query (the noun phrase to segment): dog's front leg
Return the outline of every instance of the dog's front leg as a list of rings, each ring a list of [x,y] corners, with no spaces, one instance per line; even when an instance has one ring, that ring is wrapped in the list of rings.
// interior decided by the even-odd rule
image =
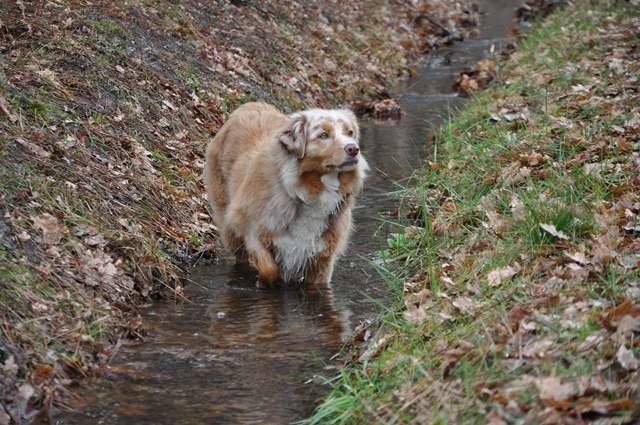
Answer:
[[[309,266],[305,273],[304,282],[310,285],[328,284],[331,280],[335,261],[335,255],[333,252],[326,250],[319,254]]]
[[[280,274],[279,268],[272,255],[268,247],[271,244],[264,237],[262,238],[254,232],[247,237],[245,244],[250,263],[258,270],[258,279],[256,283],[256,287],[265,287],[273,285],[279,278]]]
[[[331,219],[322,237],[325,244],[325,248],[310,264],[305,273],[305,282],[312,284],[325,284],[330,283],[334,268],[336,259],[343,253],[350,235],[352,223],[352,216],[351,214],[352,200],[347,198],[346,206],[337,212]]]

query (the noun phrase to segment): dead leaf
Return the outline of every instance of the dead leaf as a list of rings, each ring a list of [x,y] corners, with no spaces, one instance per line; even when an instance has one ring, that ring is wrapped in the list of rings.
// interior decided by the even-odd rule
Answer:
[[[50,245],[58,243],[62,237],[64,228],[59,224],[57,218],[47,213],[46,213],[32,219],[35,225],[42,233],[42,239],[44,243]]]
[[[386,334],[375,338],[375,340],[370,342],[367,349],[359,356],[359,361],[362,362],[367,361],[375,357],[386,344],[392,338],[392,334]]]
[[[4,408],[0,405],[0,425],[9,425],[10,423],[11,418],[6,412]]]
[[[635,332],[640,332],[640,319],[628,315],[623,316],[618,325],[617,332],[623,335],[628,334]]]
[[[540,393],[540,398],[544,400],[567,401],[579,394],[579,390],[578,386],[571,382],[564,383],[560,377],[545,377],[547,378],[536,379],[535,384]]]
[[[406,239],[410,240],[414,240],[419,233],[423,229],[417,226],[411,225],[404,228],[404,235]]]
[[[489,413],[486,418],[486,424],[489,425],[507,425],[507,423],[502,417],[499,412],[498,412],[494,410]]]
[[[10,122],[14,123],[16,122],[18,118],[10,112],[8,103],[6,99],[3,95],[0,94],[0,111],[2,111],[8,118]]]
[[[475,310],[475,305],[474,301],[469,298],[465,297],[457,297],[452,302],[453,306],[457,308],[461,313],[468,314],[472,314]]]
[[[31,236],[25,231],[23,231],[17,235],[17,237],[20,241],[25,242],[31,239]]]
[[[18,372],[18,366],[15,361],[14,355],[10,355],[5,361],[1,368],[3,373],[4,377],[15,378]]]
[[[432,293],[429,289],[425,288],[417,292],[413,292],[405,293],[404,297],[404,301],[407,308],[416,307],[426,302],[433,302],[428,300],[432,297]]]
[[[625,255],[620,257],[618,262],[624,269],[628,270],[632,270],[638,268],[640,265],[640,255],[636,254],[631,254],[633,255]]]
[[[581,252],[576,252],[572,253],[566,252],[565,255],[570,259],[580,264],[585,265],[589,264],[589,261],[585,254]]]
[[[569,236],[567,235],[563,232],[556,229],[555,225],[546,223],[540,223],[540,227],[545,231],[555,237],[560,239],[569,240]]]
[[[521,352],[522,356],[529,358],[542,358],[546,357],[550,349],[555,346],[558,340],[554,337],[546,337],[541,339],[535,340],[532,341],[522,348]]]
[[[396,99],[386,99],[373,104],[373,117],[377,119],[386,119],[397,120],[401,118],[403,114],[399,101]]]
[[[525,207],[523,203],[517,196],[518,195],[513,194],[510,201],[510,206],[513,217],[518,220],[526,220],[526,212]]]
[[[107,244],[107,242],[104,237],[100,234],[96,234],[85,239],[85,242],[90,246],[101,246],[101,247]]]
[[[510,164],[504,168],[500,176],[500,179],[505,186],[514,186],[520,183],[528,178],[531,174],[531,169],[527,167],[523,167],[519,161],[515,161]]]
[[[35,392],[34,387],[26,383],[21,385],[18,389],[18,393],[17,408],[16,416],[21,417],[27,412],[27,408],[29,400],[34,396]]]
[[[132,143],[133,151],[136,155],[132,159],[132,163],[138,167],[151,173],[155,175],[156,170],[151,161],[153,154],[149,151],[142,145],[135,141]]]
[[[521,112],[507,112],[509,113],[498,114],[492,113],[490,114],[491,120],[495,122],[499,122],[504,121],[504,122],[523,121],[527,121],[527,115]]]
[[[170,101],[165,99],[163,99],[162,102],[165,106],[172,110],[177,110],[176,106]]]
[[[623,399],[612,401],[596,400],[586,399],[584,403],[582,403],[576,407],[575,411],[582,414],[593,412],[604,415],[617,411],[626,410],[633,410],[636,406],[636,402],[628,399]],[[620,423],[631,423],[625,420],[624,422],[617,422]]]
[[[616,355],[616,357],[620,365],[625,369],[629,370],[633,370],[637,369],[639,365],[637,360],[634,355],[632,350],[626,348],[624,344],[620,346],[620,347]]]
[[[515,275],[520,272],[521,268],[517,262],[512,263],[514,264],[501,268],[495,269],[488,273],[487,279],[490,286],[496,286],[505,281],[511,279]]]
[[[630,316],[636,318],[640,318],[640,306],[636,305],[631,299],[626,299],[621,303],[608,309],[605,314],[603,320],[606,326],[611,329],[615,329],[617,323],[625,316]]]
[[[51,155],[51,153],[39,146],[35,144],[25,140],[21,138],[16,138],[15,141],[25,147],[37,156],[43,158],[49,158]]]
[[[508,223],[501,214],[495,211],[491,210],[492,211],[486,211],[486,215],[488,219],[488,223],[482,223],[485,227],[492,230],[497,234],[501,234],[508,229]]]
[[[418,325],[424,322],[429,316],[429,310],[433,307],[434,303],[431,301],[419,305],[418,307],[412,307],[408,309],[404,312],[404,318],[409,322]]]

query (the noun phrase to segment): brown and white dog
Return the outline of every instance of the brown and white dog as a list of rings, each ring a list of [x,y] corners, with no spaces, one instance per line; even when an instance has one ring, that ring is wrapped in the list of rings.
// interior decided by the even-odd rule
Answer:
[[[272,106],[262,103],[247,103],[235,111],[207,147],[204,177],[214,220],[228,249],[234,253],[238,262],[248,262],[259,272],[257,286],[270,285],[280,280],[286,282],[303,280],[312,283],[329,283],[336,259],[345,249],[352,226],[352,210],[356,196],[361,189],[367,165],[359,150],[359,129],[355,115],[349,110],[310,109],[286,116]]]

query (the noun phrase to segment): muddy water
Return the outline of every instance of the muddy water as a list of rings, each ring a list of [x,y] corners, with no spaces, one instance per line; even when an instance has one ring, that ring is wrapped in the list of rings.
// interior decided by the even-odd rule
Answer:
[[[304,418],[311,413],[317,400],[326,389],[313,376],[334,373],[325,367],[358,323],[380,311],[376,300],[388,300],[392,292],[367,261],[385,240],[380,221],[395,207],[390,193],[427,157],[427,142],[433,128],[441,123],[464,101],[450,89],[458,72],[488,55],[492,45],[499,49],[517,3],[509,0],[484,0],[480,2],[483,15],[479,37],[442,50],[426,58],[416,77],[397,90],[405,115],[399,124],[363,123],[362,148],[372,170],[355,212],[356,227],[348,255],[339,261],[331,288],[259,290],[254,287],[255,276],[236,270],[228,261],[197,268],[192,277],[197,283],[189,286],[186,294],[192,303],[157,302],[143,312],[149,335],[143,344],[123,346],[113,362],[111,372],[83,392],[87,404],[84,410],[57,418],[58,424],[283,424]]]

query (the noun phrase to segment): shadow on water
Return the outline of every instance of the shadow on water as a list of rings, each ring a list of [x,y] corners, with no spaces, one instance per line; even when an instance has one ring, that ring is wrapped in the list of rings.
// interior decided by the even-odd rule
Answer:
[[[291,288],[266,291],[254,288],[254,275],[240,272],[227,262],[196,268],[191,278],[198,283],[188,286],[186,294],[193,302],[176,304],[168,301],[155,303],[143,312],[149,335],[143,344],[123,346],[114,360],[107,377],[88,387],[84,393],[86,409],[56,418],[58,424],[217,424],[221,423],[284,424],[307,417],[326,388],[312,381],[313,376],[325,372],[324,367],[359,322],[379,311],[375,300],[389,300],[392,292],[363,257],[371,258],[385,240],[380,220],[397,207],[389,192],[397,189],[396,182],[405,181],[427,156],[432,129],[443,123],[464,100],[452,92],[451,86],[460,71],[487,56],[492,45],[499,49],[518,2],[505,0],[482,0],[480,36],[430,55],[419,68],[417,76],[398,90],[405,115],[398,124],[363,123],[362,149],[371,166],[371,172],[355,212],[355,230],[348,254],[338,262],[331,288]]]

